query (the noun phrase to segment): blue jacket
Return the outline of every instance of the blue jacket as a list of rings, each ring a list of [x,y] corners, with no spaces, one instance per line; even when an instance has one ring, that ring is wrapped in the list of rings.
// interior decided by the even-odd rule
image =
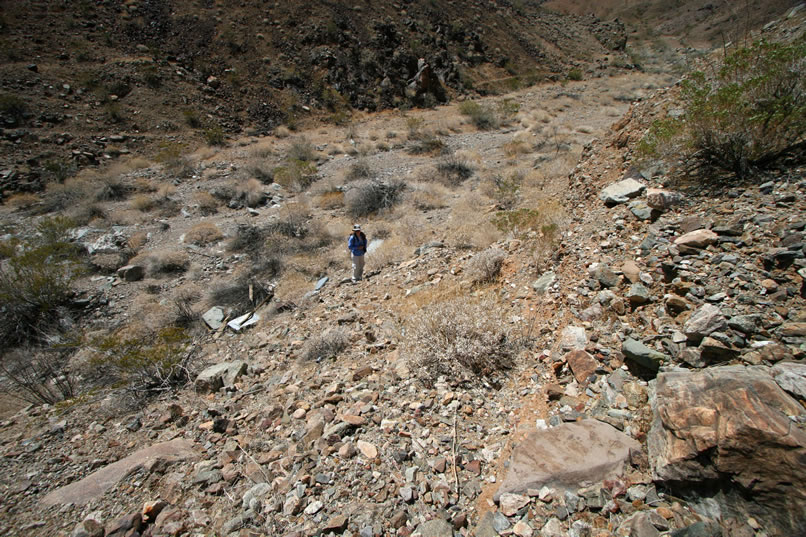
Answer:
[[[348,248],[352,255],[359,256],[363,256],[366,252],[367,245],[367,241],[366,237],[362,232],[358,237],[354,233],[349,236],[348,242]]]

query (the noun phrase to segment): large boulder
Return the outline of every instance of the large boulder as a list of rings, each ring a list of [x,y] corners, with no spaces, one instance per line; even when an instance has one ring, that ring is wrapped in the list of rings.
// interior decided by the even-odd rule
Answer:
[[[738,366],[713,367],[699,371],[677,370],[663,372],[658,375],[650,396],[653,413],[653,421],[647,440],[648,454],[654,479],[663,482],[679,495],[695,490],[698,495],[710,495],[720,504],[725,518],[753,516],[763,521],[769,535],[802,535],[806,534],[806,470],[806,431],[798,427],[789,416],[804,417],[804,409],[777,384],[766,368]]]
[[[507,473],[495,495],[496,502],[505,493],[524,494],[529,489],[539,489],[545,486],[575,491],[585,483],[596,482],[621,475],[625,463],[629,460],[630,450],[640,450],[639,443],[608,424],[595,420],[585,420],[533,432],[514,448],[509,463]]]

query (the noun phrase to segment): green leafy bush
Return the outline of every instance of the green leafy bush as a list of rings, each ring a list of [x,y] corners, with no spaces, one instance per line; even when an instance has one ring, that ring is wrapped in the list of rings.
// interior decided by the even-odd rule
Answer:
[[[11,251],[4,252],[8,257],[0,266],[0,346],[13,346],[38,339],[49,330],[50,325],[58,321],[60,308],[68,304],[72,295],[72,283],[85,267],[77,246],[68,240],[68,231],[73,225],[72,220],[62,217],[42,220],[37,226],[36,236],[24,241]]]
[[[761,40],[731,52],[709,70],[692,72],[683,83],[681,95],[685,112],[679,120],[669,119],[654,123],[638,147],[644,155],[656,156],[666,149],[681,149],[694,164],[701,167],[724,170],[743,178],[754,170],[768,166],[785,154],[803,147],[806,128],[806,35],[791,43],[773,43]]]
[[[212,146],[221,146],[225,145],[226,140],[224,132],[221,128],[216,126],[209,128],[204,131],[204,136],[207,143]]]

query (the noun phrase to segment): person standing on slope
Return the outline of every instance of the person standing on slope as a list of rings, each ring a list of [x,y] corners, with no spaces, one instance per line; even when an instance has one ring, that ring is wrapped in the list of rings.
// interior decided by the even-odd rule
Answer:
[[[355,224],[348,241],[348,249],[351,255],[353,273],[352,274],[352,282],[354,283],[362,279],[364,264],[364,259],[367,249],[367,239],[365,235],[361,230],[360,225]]]

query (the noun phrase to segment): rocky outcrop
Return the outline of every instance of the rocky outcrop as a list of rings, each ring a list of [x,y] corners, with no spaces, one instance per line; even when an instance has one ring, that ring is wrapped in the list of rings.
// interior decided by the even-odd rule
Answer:
[[[783,391],[764,367],[726,366],[694,372],[683,370],[663,372],[658,375],[651,399],[654,420],[647,441],[648,453],[654,479],[671,487],[713,497],[724,509],[723,517],[754,516],[764,521],[780,535],[804,534],[806,523],[802,516],[806,508],[806,433],[795,426],[795,420],[802,420],[806,415],[802,406]]]

